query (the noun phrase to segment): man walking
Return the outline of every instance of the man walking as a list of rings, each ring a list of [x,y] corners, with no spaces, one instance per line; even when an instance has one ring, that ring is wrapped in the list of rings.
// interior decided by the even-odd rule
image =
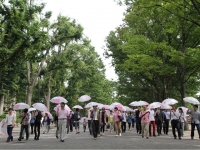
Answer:
[[[65,138],[66,127],[68,112],[65,108],[65,103],[63,102],[59,105],[62,107],[58,108],[58,109],[56,113],[56,114],[58,117],[58,125],[60,136],[60,141],[63,142],[64,142]]]
[[[137,133],[141,135],[141,121],[140,114],[141,108],[142,107],[138,106],[138,109],[135,114],[136,114],[136,127]]]
[[[99,124],[100,120],[99,110],[98,110],[96,105],[92,107],[94,108],[93,109],[91,113],[92,124],[93,130],[93,136],[95,141],[97,138],[97,134],[99,133],[100,123]]]
[[[198,105],[195,105],[193,106],[194,110],[193,111],[189,110],[188,110],[187,114],[191,114],[191,139],[195,138],[194,137],[194,133],[195,127],[196,126],[198,132],[199,138],[200,140],[200,112],[198,110]]]
[[[157,108],[156,114],[156,118],[157,130],[158,136],[162,135],[161,130],[162,132],[162,124],[164,120],[164,115],[162,111],[161,112],[160,108],[161,107]]]

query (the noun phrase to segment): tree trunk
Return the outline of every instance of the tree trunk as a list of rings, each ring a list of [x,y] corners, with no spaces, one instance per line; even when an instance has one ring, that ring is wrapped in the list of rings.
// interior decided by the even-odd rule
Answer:
[[[27,103],[30,107],[31,105],[32,98],[33,88],[34,86],[29,85],[28,87],[27,98]]]
[[[51,91],[51,77],[49,77],[48,86],[48,90],[46,95],[45,96],[45,104],[49,111],[50,111],[50,105]]]
[[[4,114],[3,113],[4,103],[4,94],[0,94],[0,115]],[[0,91],[4,90],[3,89],[3,85],[4,84],[0,83]]]

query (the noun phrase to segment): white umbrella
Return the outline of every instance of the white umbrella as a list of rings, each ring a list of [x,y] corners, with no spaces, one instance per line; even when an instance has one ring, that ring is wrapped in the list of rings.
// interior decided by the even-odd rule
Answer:
[[[133,112],[134,110],[127,106],[122,106],[127,110],[125,111]]]
[[[137,101],[139,102],[135,102],[132,106],[143,106],[150,105],[145,101]]]
[[[174,99],[170,98],[166,99],[161,103],[164,105],[173,105],[177,103],[178,103],[178,101]]]
[[[192,97],[187,97],[183,99],[183,100],[187,102],[195,105],[199,105],[200,103],[196,98]]]
[[[72,108],[79,109],[83,109],[80,105],[76,105]]]
[[[152,108],[156,108],[161,107],[161,103],[159,102],[154,102],[150,104],[149,104],[148,108],[151,109]]]
[[[48,110],[46,106],[44,104],[40,103],[36,103],[32,105],[34,108],[40,111],[47,112]]]
[[[18,103],[14,106],[14,110],[21,110],[26,108],[30,108],[30,106],[28,104],[24,103]]]
[[[28,111],[29,112],[37,110],[34,108],[29,108]]]
[[[165,104],[161,104],[161,109],[170,109],[173,108],[169,105]]]
[[[91,102],[89,103],[84,107],[86,108],[90,108],[94,106],[98,106],[102,104],[95,102]]]
[[[132,102],[128,105],[133,106],[137,103],[138,103],[138,101],[134,101]]]
[[[81,96],[78,100],[80,102],[85,102],[90,100],[91,98],[91,97],[87,95],[85,95]]]
[[[58,96],[53,98],[49,101],[53,103],[60,104],[62,102],[67,103],[68,102],[65,98]]]

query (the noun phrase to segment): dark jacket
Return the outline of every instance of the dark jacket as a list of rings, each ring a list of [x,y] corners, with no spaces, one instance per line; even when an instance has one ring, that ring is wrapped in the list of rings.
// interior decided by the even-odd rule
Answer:
[[[46,119],[43,119],[43,123],[46,122],[47,122],[47,125],[50,125],[50,121],[51,121],[49,117],[48,116],[46,121],[44,120]],[[46,117],[46,116],[45,115],[45,117]]]
[[[162,123],[164,120],[164,114],[160,109],[158,113],[158,109],[156,112],[156,116],[155,117],[156,121],[160,120]]]

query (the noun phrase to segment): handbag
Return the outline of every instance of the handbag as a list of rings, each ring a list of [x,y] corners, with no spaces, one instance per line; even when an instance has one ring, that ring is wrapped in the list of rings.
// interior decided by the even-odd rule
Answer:
[[[124,120],[124,117],[122,116],[118,116],[118,117],[120,121]]]

